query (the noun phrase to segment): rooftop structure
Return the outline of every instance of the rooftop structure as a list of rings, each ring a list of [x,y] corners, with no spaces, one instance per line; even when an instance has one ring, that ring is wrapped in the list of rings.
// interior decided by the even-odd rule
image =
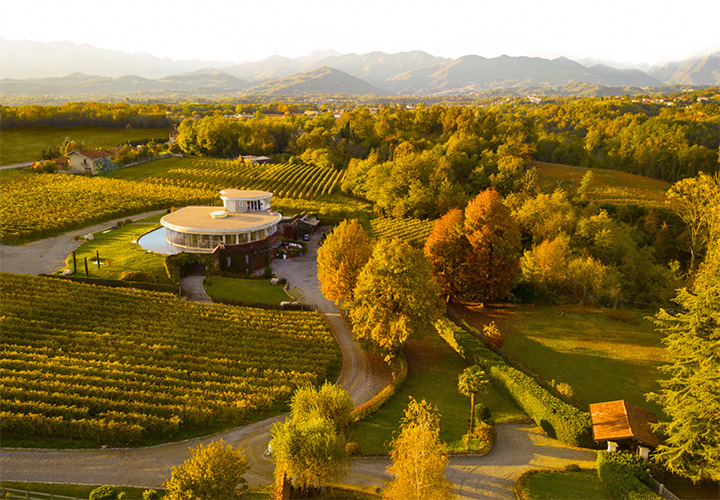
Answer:
[[[652,412],[636,406],[623,400],[590,404],[590,411],[592,420],[594,440],[612,443],[627,441],[635,443],[642,448],[655,448],[663,442],[652,430],[651,424],[658,424],[657,416]]]

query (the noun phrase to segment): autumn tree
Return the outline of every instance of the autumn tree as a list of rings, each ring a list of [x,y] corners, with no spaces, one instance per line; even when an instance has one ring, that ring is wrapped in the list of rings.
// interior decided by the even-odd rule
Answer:
[[[432,230],[425,243],[424,252],[432,266],[434,274],[443,294],[449,303],[456,296],[462,296],[471,291],[477,273],[472,264],[472,248],[465,234],[464,227],[464,215],[462,209],[453,209],[435,222]]]
[[[501,299],[508,294],[512,282],[519,272],[519,260],[521,248],[520,231],[517,223],[507,207],[503,203],[502,197],[494,190],[486,190],[473,199],[466,207],[464,227],[467,238],[473,249],[475,271],[479,278],[472,291],[479,300],[488,301]]]
[[[221,440],[212,442],[206,446],[200,445],[195,449],[191,449],[193,455],[179,467],[172,466],[171,477],[165,481],[164,486],[167,490],[166,498],[170,500],[181,500],[196,499],[200,500],[235,499],[241,498],[247,490],[247,481],[243,476],[250,468],[243,454]]]
[[[666,335],[664,341],[671,361],[660,369],[670,378],[660,381],[662,390],[647,397],[662,406],[670,421],[661,424],[662,431],[667,437],[664,444],[658,447],[656,458],[672,472],[688,477],[695,482],[703,480],[720,481],[720,237],[716,236],[710,241],[709,250],[704,263],[699,269],[692,289],[680,289],[674,301],[680,306],[681,312],[673,313],[661,309],[655,318],[655,323]]]
[[[395,239],[380,241],[375,247],[370,259],[359,275],[350,310],[350,317],[356,339],[364,348],[368,348],[383,355],[389,360],[400,350],[411,336],[433,324],[434,320],[439,314],[439,288],[432,274],[432,270],[421,250],[416,249],[407,242]]]
[[[337,385],[327,381],[318,388],[310,386],[298,388],[294,393],[291,400],[291,417],[298,421],[308,420],[318,416],[331,420],[338,430],[344,430],[351,422],[352,418],[351,414],[354,409],[354,404],[349,392]]]
[[[401,421],[401,430],[392,442],[391,457],[392,463],[387,471],[395,477],[383,491],[383,498],[387,500],[443,500],[452,498],[452,486],[445,476],[445,469],[448,463],[446,446],[440,439],[440,416],[437,410],[425,401],[417,402],[410,396],[410,402]]]
[[[317,273],[323,295],[328,299],[339,305],[353,299],[353,292],[360,272],[367,262],[372,252],[372,248],[367,234],[357,219],[343,221],[327,236],[323,245],[318,251],[317,263],[318,267]]]
[[[458,382],[458,390],[464,395],[470,397],[471,401],[470,424],[470,434],[474,433],[475,411],[475,402],[477,393],[485,391],[489,385],[489,380],[481,367],[476,364],[467,368],[459,375]]]

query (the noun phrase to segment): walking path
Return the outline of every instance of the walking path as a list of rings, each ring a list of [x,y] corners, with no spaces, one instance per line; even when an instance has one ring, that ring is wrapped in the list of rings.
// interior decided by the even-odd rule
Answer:
[[[181,464],[190,457],[190,449],[220,438],[242,449],[252,466],[246,477],[252,489],[272,483],[274,464],[264,457],[272,425],[287,416],[282,415],[243,427],[203,438],[139,449],[102,449],[69,451],[2,449],[0,453],[0,469],[3,480],[93,484],[113,484],[118,486],[159,487],[169,477],[172,466]],[[497,424],[498,437],[494,449],[486,456],[452,456],[446,473],[460,499],[515,499],[513,488],[518,475],[531,468],[560,468],[572,462],[584,467],[594,467],[595,451],[572,448],[550,438],[532,424]],[[293,259],[274,262],[272,266],[277,275],[287,278],[290,287],[302,289],[308,303],[315,304],[330,326],[343,352],[343,366],[338,383],[349,391],[356,405],[366,401],[387,383],[389,375],[378,359],[360,350],[354,342],[349,324],[344,314],[322,296],[317,279],[315,238],[310,242],[308,255]],[[64,258],[80,244],[71,239],[74,234],[85,234],[106,228],[107,223],[18,247],[0,246],[2,271],[34,274],[53,272],[62,267]],[[373,492],[390,479],[386,471],[390,461],[385,457],[351,459],[349,472],[342,483]],[[190,282],[189,287],[197,287],[197,279]]]

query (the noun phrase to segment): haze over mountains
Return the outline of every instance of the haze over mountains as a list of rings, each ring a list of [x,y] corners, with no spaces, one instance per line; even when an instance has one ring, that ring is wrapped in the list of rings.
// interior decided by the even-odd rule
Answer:
[[[162,94],[189,95],[216,95],[258,94],[275,95],[335,94],[360,95],[449,95],[477,93],[501,89],[563,87],[570,93],[613,87],[641,89],[671,85],[702,86],[720,85],[720,53],[659,65],[645,72],[638,69],[620,69],[605,65],[584,65],[563,57],[552,59],[502,56],[493,58],[469,55],[455,59],[438,57],[419,51],[390,54],[379,52],[359,54],[318,53],[296,59],[274,56],[262,61],[239,64],[216,61],[175,61],[157,58],[148,54],[129,54],[67,43],[16,42],[0,39],[0,94],[5,95],[64,95],[68,96]]]

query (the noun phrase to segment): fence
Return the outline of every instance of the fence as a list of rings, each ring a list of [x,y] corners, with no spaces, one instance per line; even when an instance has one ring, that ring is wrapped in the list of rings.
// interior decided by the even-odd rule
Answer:
[[[7,500],[85,500],[72,497],[54,494],[36,492],[0,487],[0,499]]]
[[[656,480],[653,476],[649,476],[650,486],[653,491],[667,500],[680,500],[680,498],[675,495],[664,487],[664,485]]]

